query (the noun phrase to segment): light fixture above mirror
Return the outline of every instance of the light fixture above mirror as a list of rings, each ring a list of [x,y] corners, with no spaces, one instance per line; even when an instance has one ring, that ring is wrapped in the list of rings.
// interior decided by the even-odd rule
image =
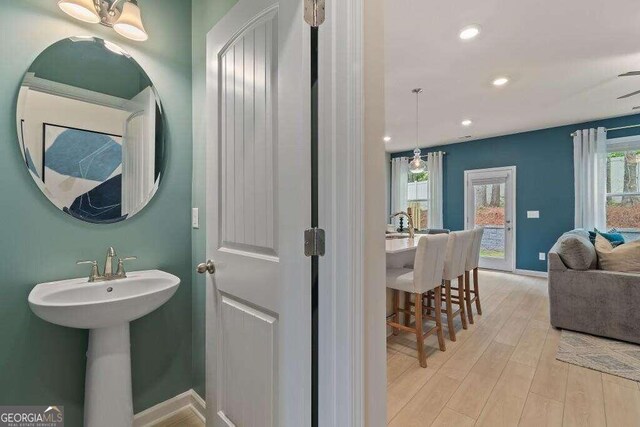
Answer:
[[[59,0],[58,5],[60,9],[69,15],[84,22],[97,23],[113,28],[118,34],[135,41],[147,41],[148,35],[142,23],[141,12],[137,0]]]

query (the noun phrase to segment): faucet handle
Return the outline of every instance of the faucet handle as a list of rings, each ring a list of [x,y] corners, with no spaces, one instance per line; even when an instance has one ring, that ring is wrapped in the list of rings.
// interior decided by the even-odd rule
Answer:
[[[88,282],[93,282],[99,277],[99,272],[98,265],[97,261],[81,260],[82,261],[77,261],[77,265],[87,264],[91,264],[91,270]]]
[[[137,256],[128,256],[130,257],[119,258],[117,267],[116,276],[122,277],[126,277],[126,273],[123,265],[124,261],[137,260]]]

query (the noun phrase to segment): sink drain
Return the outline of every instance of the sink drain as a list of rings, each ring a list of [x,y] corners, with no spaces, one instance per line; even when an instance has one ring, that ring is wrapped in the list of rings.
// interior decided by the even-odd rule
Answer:
[[[109,293],[113,291],[113,288],[112,287],[108,287],[107,290],[108,294]]]

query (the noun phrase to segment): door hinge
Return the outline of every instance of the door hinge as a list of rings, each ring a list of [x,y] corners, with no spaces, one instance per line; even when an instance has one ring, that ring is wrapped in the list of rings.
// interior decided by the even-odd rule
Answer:
[[[304,0],[304,18],[307,23],[312,27],[318,27],[325,22],[325,0]]]
[[[325,230],[318,228],[311,228],[306,230],[305,229],[304,237],[305,249],[304,247],[305,256],[309,257],[314,256],[325,256]]]

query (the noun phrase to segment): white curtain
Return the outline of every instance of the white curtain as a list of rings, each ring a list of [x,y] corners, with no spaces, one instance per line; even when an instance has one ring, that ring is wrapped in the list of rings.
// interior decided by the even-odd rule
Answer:
[[[408,202],[408,160],[406,157],[392,158],[391,177],[391,193],[392,197],[391,204],[391,214],[403,211],[407,212]],[[392,223],[397,226],[399,226],[399,218],[395,218]],[[405,226],[407,225],[406,218],[404,220]]]
[[[434,152],[427,155],[427,169],[429,173],[430,200],[428,214],[428,228],[443,228],[443,152]]]
[[[595,227],[602,229],[606,229],[606,130],[602,128],[578,130],[574,134],[574,170],[575,192],[575,227],[591,230]]]

